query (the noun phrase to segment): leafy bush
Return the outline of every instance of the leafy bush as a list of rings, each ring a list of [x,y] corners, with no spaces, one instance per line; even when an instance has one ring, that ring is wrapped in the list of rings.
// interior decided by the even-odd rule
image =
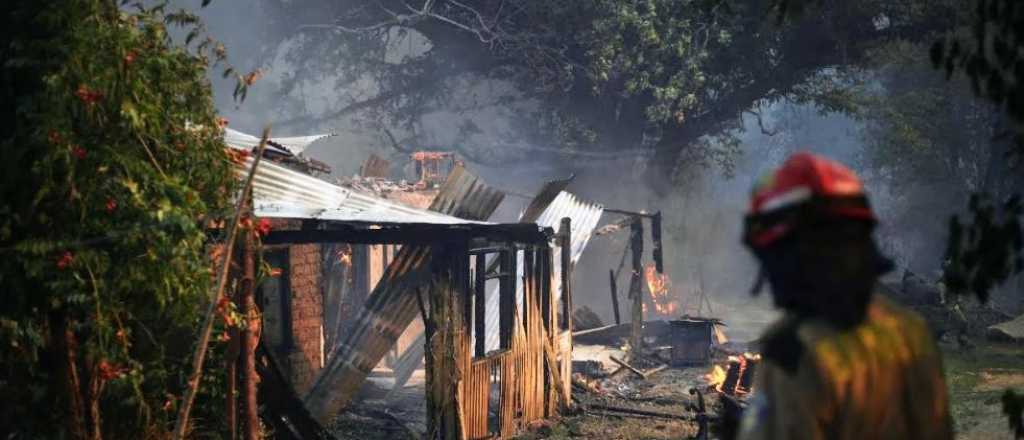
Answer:
[[[0,393],[6,400],[0,413],[0,432],[42,437],[138,438],[163,436],[172,421],[177,398],[184,386],[192,341],[211,283],[205,223],[224,215],[233,191],[231,169],[224,147],[207,77],[210,60],[223,61],[224,49],[208,38],[186,47],[173,43],[168,26],[185,26],[198,36],[202,27],[192,14],[166,12],[163,4],[148,6],[95,0],[15,1],[6,2],[2,30],[0,92],[3,116],[0,125],[0,265]],[[207,406],[219,408],[218,385],[213,374],[202,383]],[[214,426],[200,402],[196,428],[200,432]]]

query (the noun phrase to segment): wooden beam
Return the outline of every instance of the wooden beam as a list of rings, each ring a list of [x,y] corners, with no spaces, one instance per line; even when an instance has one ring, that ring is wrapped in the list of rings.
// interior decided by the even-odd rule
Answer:
[[[517,268],[517,251],[513,250],[509,250],[501,253],[501,266],[500,271],[511,274],[511,276],[499,278],[499,348],[509,348],[512,337],[515,316],[514,313],[516,304]]]
[[[619,359],[613,355],[608,358],[620,366],[629,370],[642,378],[646,378],[644,372],[636,368],[622,360]]]
[[[317,229],[284,230],[273,230],[262,239],[263,245],[327,243],[396,244],[413,244],[428,245],[438,242],[481,238],[493,241],[529,245],[546,243],[554,233],[550,228],[542,228],[532,223],[486,224],[472,225],[407,224],[395,225],[385,225],[370,229],[370,225],[360,225],[334,222],[323,224]]]
[[[656,271],[660,274],[664,273],[662,230],[662,215],[660,211],[657,211],[651,218],[652,256],[655,263]]]
[[[560,245],[561,251],[560,260],[562,299],[564,309],[563,313],[566,321],[566,330],[572,333],[573,327],[572,274],[573,270],[571,259],[572,249],[571,233],[572,227],[570,217],[561,218],[560,231]]]
[[[607,207],[603,209],[603,212],[624,215],[634,217],[642,217],[649,218],[654,217],[657,213],[654,214],[643,211],[638,212],[634,211],[620,209],[608,208]]]
[[[486,356],[486,282],[487,278],[486,273],[486,254],[477,254],[475,257],[474,295],[475,317],[473,321],[474,325],[475,345],[475,356]]]
[[[609,270],[610,290],[612,302],[612,308],[614,313],[614,317],[615,325],[621,324],[621,319],[620,314],[618,297],[617,290],[617,285],[614,270],[610,269]]]
[[[640,353],[643,341],[642,339],[643,329],[643,296],[642,277],[643,269],[642,265],[643,243],[643,223],[641,217],[634,217],[631,226],[631,246],[632,268],[630,288],[629,295],[633,302],[632,306],[631,329],[631,348],[634,353]]]

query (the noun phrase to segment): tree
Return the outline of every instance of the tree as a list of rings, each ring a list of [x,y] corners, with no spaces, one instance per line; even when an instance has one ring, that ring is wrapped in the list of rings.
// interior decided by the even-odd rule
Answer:
[[[863,63],[867,51],[879,43],[901,38],[922,38],[930,30],[950,28],[957,2],[891,2],[887,1],[827,2],[812,12],[777,24],[767,19],[772,2],[765,0],[654,0],[625,2],[609,0],[564,1],[490,0],[470,4],[451,0],[352,2],[310,2],[300,6],[277,0],[263,0],[268,9],[281,11],[273,27],[298,33],[278,35],[290,41],[289,60],[298,65],[292,84],[330,73],[338,88],[363,90],[318,117],[322,121],[359,114],[381,127],[402,129],[407,136],[397,135],[395,145],[415,145],[421,133],[416,130],[422,114],[451,105],[468,78],[512,84],[493,101],[501,106],[519,105],[528,128],[513,135],[545,151],[584,157],[588,154],[642,154],[651,158],[655,187],[664,190],[675,167],[694,158],[707,158],[708,146],[730,141],[729,132],[739,127],[742,114],[779,99],[813,101],[829,108],[843,92],[840,71]],[[488,153],[501,155],[520,145],[508,141],[499,143]]]
[[[963,74],[970,83],[976,95],[987,99],[1002,114],[1005,121],[996,136],[1013,138],[1017,147],[1002,152],[1000,160],[1019,162],[1024,144],[1024,88],[1020,85],[1024,76],[1024,7],[1016,2],[1001,0],[975,0],[969,28],[949,33],[931,45],[930,56],[935,66],[945,71],[948,79]],[[1022,212],[1019,200],[1019,187],[1008,193],[976,194],[970,203],[971,218],[964,222],[954,217],[950,223],[950,239],[947,257],[951,263],[944,277],[954,292],[964,294],[973,294],[984,300],[991,289],[1024,269],[1022,247],[1024,234],[1019,219]]]
[[[0,431],[16,437],[123,438],[153,437],[167,431],[177,393],[183,388],[190,343],[201,304],[209,300],[210,266],[206,249],[206,223],[222,217],[231,195],[233,179],[207,81],[208,61],[223,59],[223,47],[202,37],[190,48],[173,44],[167,26],[180,25],[199,35],[202,28],[194,16],[182,12],[164,13],[165,6],[90,0],[8,1],[2,27],[0,99],[5,103],[0,128],[0,147],[6,156],[0,168],[0,281],[6,293],[0,307],[0,392],[6,399],[0,414]],[[207,399],[217,392],[216,382],[203,382]]]
[[[1014,162],[1005,156],[1013,143],[999,135],[1006,120],[988,103],[975,99],[966,80],[950,82],[930,68],[926,45],[900,42],[883,47],[872,55],[874,64],[859,102],[858,116],[864,125],[861,135],[865,143],[865,169],[870,170],[874,181],[883,184],[894,198],[896,211],[889,214],[890,224],[900,231],[914,231],[902,235],[904,240],[915,234],[925,234],[922,242],[935,242],[934,238],[945,234],[949,224],[938,220],[960,212],[974,192],[1005,196],[1024,187],[1022,179],[1011,171]],[[920,255],[936,255],[926,264],[929,272],[942,266],[941,248],[926,248],[913,253]]]

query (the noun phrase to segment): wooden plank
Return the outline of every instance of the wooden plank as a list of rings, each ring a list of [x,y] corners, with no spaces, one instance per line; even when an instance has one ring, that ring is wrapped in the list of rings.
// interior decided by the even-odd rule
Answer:
[[[631,371],[643,379],[645,377],[644,372],[623,361],[619,359],[613,355],[608,358],[622,367],[627,369]]]

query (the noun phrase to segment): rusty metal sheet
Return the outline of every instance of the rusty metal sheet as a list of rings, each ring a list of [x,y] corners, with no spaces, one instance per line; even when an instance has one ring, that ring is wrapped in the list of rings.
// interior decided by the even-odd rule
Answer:
[[[471,179],[456,178],[454,192],[444,202],[445,206],[458,208],[455,215],[444,212],[417,208],[369,194],[342,187],[268,161],[262,161],[253,179],[253,200],[256,217],[277,218],[308,219],[369,224],[439,224],[450,225],[487,223],[473,220],[479,213],[491,208],[499,191],[488,188],[482,188]],[[243,179],[246,175],[254,160],[251,156],[235,167],[236,175]],[[453,203],[464,200],[480,200],[480,206],[464,207]],[[465,217],[459,218],[460,212]]]
[[[389,266],[358,316],[353,327],[336,349],[335,354],[318,374],[310,391],[304,398],[304,403],[316,419],[322,422],[328,421],[349,403],[369,374],[417,315],[416,290],[423,287],[429,279],[430,250],[426,247],[404,245]],[[505,195],[486,185],[478,178],[460,166],[455,168],[429,209],[443,214],[474,220],[483,220],[491,215]]]

